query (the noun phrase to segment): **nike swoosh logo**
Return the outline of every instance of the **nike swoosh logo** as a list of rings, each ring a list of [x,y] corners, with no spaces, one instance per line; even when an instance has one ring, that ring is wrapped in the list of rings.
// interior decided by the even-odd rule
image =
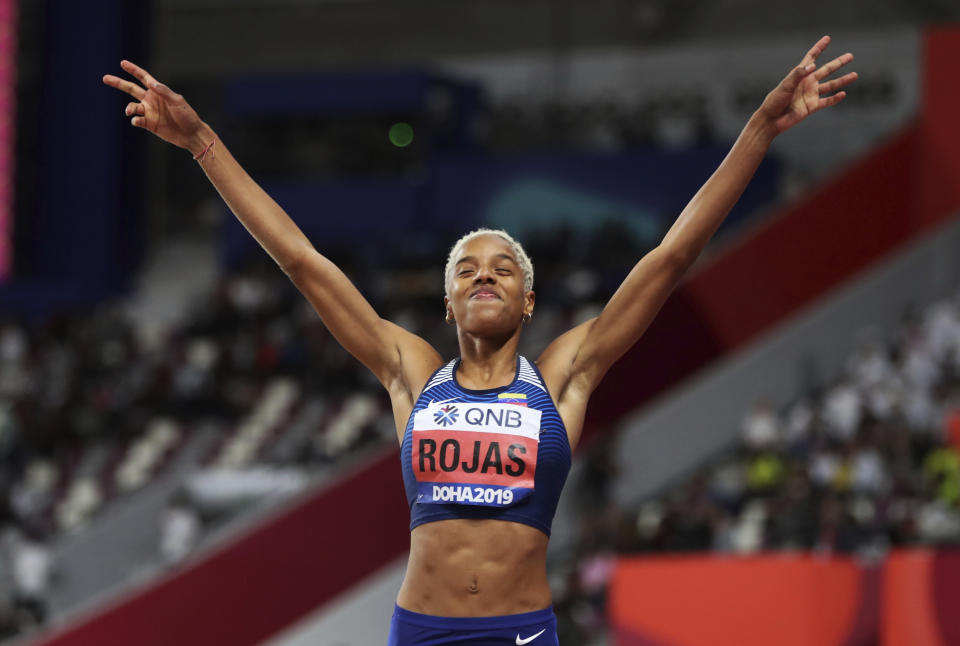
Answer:
[[[542,629],[541,631],[529,637],[523,639],[522,640],[518,632],[515,642],[517,646],[523,646],[531,642],[537,638],[544,633],[546,629]]]

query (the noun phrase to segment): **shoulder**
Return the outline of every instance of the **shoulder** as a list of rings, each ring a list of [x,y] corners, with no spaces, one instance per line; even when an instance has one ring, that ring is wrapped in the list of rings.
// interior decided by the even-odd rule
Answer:
[[[387,320],[386,325],[394,346],[394,360],[388,373],[381,377],[381,381],[392,397],[402,396],[412,401],[425,386],[429,378],[445,364],[442,357],[426,340]]]
[[[457,385],[454,376],[454,371],[456,363],[456,358],[442,363],[436,370],[432,372],[423,386],[418,392],[425,393],[430,390],[444,384]]]

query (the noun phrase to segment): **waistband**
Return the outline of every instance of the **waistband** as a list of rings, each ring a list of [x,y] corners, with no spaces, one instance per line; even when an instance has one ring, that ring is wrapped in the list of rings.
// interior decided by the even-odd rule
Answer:
[[[553,608],[549,607],[531,612],[499,616],[479,617],[448,617],[429,615],[413,612],[395,605],[394,617],[403,622],[430,628],[458,630],[474,630],[508,628],[516,626],[524,626],[554,620]]]

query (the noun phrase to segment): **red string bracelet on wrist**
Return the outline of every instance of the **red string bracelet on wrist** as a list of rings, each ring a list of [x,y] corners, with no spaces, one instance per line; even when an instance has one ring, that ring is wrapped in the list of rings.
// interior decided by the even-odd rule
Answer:
[[[214,138],[202,151],[193,157],[194,161],[198,161],[202,165],[204,159],[207,153],[212,150],[216,142],[216,138]],[[215,152],[211,152],[211,158],[215,160]]]

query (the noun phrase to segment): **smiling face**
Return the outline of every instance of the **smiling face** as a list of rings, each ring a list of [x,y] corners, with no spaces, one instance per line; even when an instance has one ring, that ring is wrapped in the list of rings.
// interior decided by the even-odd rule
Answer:
[[[447,296],[445,300],[448,315],[455,319],[461,331],[481,335],[511,333],[520,327],[524,313],[532,314],[534,303],[534,291],[524,289],[524,272],[512,247],[507,240],[496,234],[481,234],[467,241],[452,260],[453,266],[447,285]]]

